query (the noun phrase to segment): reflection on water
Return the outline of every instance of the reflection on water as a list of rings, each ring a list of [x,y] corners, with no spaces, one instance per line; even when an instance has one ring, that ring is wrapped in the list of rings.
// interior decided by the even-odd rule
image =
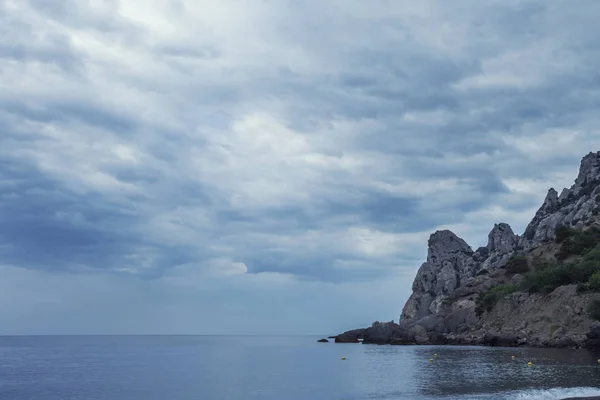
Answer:
[[[600,367],[597,362],[598,355],[585,351],[557,349],[455,348],[418,348],[415,354],[424,358],[436,351],[440,355],[431,363],[418,363],[417,367],[422,377],[419,391],[427,395],[470,394],[490,393],[521,390],[531,388],[543,389],[557,387],[577,387],[595,385],[600,381]],[[533,362],[530,367],[527,362]]]
[[[448,347],[425,346],[421,347],[400,348],[399,352],[412,379],[414,391],[426,397],[471,396],[486,398],[503,398],[494,395],[510,392],[520,392],[530,389],[537,389],[595,387],[600,386],[600,365],[597,361],[600,354],[582,350],[556,349],[498,348],[476,347]],[[399,393],[388,393],[388,397],[401,397]],[[388,351],[395,352],[396,348],[388,347]]]
[[[364,400],[368,399],[405,400],[463,399],[472,400],[554,400],[568,397],[600,395],[600,355],[581,350],[426,346],[384,346],[353,344],[316,343],[317,337],[287,337],[155,336],[99,337],[0,337],[0,399],[23,400],[41,399],[48,400],[82,399],[91,400],[283,400]]]

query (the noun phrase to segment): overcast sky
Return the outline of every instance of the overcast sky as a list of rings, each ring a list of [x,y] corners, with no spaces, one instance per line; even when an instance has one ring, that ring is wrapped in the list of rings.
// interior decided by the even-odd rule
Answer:
[[[397,320],[426,251],[427,237],[437,229],[451,229],[475,248],[485,244],[494,222],[507,222],[520,234],[551,187],[571,186],[583,154],[600,149],[600,1],[455,0],[451,1],[275,0],[0,0],[0,333],[139,333],[330,334],[382,320]]]

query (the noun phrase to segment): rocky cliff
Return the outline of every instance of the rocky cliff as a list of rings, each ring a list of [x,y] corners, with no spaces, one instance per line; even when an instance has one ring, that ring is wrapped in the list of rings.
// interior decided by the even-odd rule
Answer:
[[[438,231],[429,236],[427,260],[420,266],[412,286],[412,294],[403,308],[399,323],[376,324],[361,331],[365,343],[420,344],[465,344],[520,345],[567,347],[596,347],[600,341],[600,296],[600,165],[600,152],[587,154],[582,160],[578,176],[573,186],[558,193],[552,188],[522,236],[516,235],[507,223],[496,224],[488,235],[487,245],[474,251],[464,240],[448,230]]]

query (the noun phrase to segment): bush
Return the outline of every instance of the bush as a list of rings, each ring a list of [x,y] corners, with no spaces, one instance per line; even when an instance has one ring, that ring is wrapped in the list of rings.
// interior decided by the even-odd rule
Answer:
[[[571,277],[566,266],[555,264],[553,265],[545,265],[544,268],[538,269],[534,272],[529,273],[525,275],[523,280],[521,283],[523,289],[528,291],[531,293],[541,292],[548,293],[560,286],[566,284],[571,283]]]
[[[482,314],[486,311],[490,311],[500,299],[504,298],[508,294],[516,292],[519,288],[515,285],[502,285],[491,288],[482,294],[480,294],[476,301],[476,306],[475,311],[478,316]]]
[[[548,293],[560,286],[576,283],[578,292],[589,290],[600,291],[600,243],[600,229],[592,227],[584,231],[573,230],[569,228],[559,227],[556,232],[557,241],[562,240],[561,249],[556,258],[563,259],[571,255],[576,255],[580,256],[576,262],[559,264],[549,262],[534,264],[534,270],[526,274],[521,284],[521,288],[531,293],[538,292]]]
[[[506,265],[506,272],[513,274],[521,273],[525,273],[529,271],[529,265],[526,257],[520,256],[512,256],[508,261]]]
[[[561,243],[575,234],[575,230],[561,225],[556,228],[555,233],[555,239],[556,243]]]
[[[585,282],[589,280],[592,275],[600,270],[600,263],[594,261],[588,260],[584,260],[577,263],[569,264],[573,282]]]
[[[590,316],[592,319],[596,320],[600,320],[600,300],[597,299],[590,302],[586,310],[586,311]]]
[[[478,272],[477,272],[476,276],[486,275],[490,273],[489,272],[487,269],[483,269]]]
[[[537,262],[535,265],[535,271],[540,271],[552,268],[554,268],[559,265],[555,262],[545,261],[540,261],[542,262]]]
[[[588,281],[588,288],[591,290],[596,291],[600,291],[600,271],[595,271],[590,277]]]
[[[600,232],[595,228],[591,228],[585,231],[569,230],[573,232],[568,232],[560,230],[556,230],[560,233],[562,240],[560,249],[556,256],[560,261],[572,255],[584,255],[595,247],[600,241]],[[557,234],[557,241],[559,237]]]
[[[587,253],[580,261],[566,264],[546,263],[536,265],[535,271],[526,274],[521,284],[523,289],[531,293],[538,292],[548,293],[560,286],[574,283],[587,284],[590,289],[600,291],[600,246]],[[598,289],[592,289],[593,284],[591,278],[597,274],[598,284]],[[579,289],[583,289],[582,285]]]
[[[598,245],[595,247],[587,253],[586,254],[585,253],[584,260],[589,261],[593,261],[600,262],[600,245]]]

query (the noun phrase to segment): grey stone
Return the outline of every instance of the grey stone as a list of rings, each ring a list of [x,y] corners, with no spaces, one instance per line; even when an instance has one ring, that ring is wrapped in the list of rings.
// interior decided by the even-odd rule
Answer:
[[[365,331],[367,329],[355,329],[353,330],[347,331],[335,337],[335,343],[359,343],[359,339],[362,339]]]
[[[578,175],[573,186],[563,190],[557,199],[555,189],[549,190],[544,202],[528,225],[523,236],[520,240],[519,245],[526,250],[534,248],[547,241],[552,241],[555,237],[555,230],[560,225],[569,226],[582,226],[585,220],[595,219],[593,213],[594,207],[596,206],[595,195],[600,188],[600,152],[588,154],[582,159]]]
[[[477,341],[493,345],[539,345],[569,347],[585,345],[586,341],[600,343],[600,326],[588,332],[591,322],[583,310],[589,300],[588,295],[576,293],[574,286],[559,288],[549,296],[531,295],[527,293],[516,293],[501,299],[491,311],[479,316],[475,313],[477,297],[493,286],[508,283],[518,285],[524,277],[519,274],[508,276],[502,268],[513,255],[537,252],[539,256],[557,249],[554,241],[556,228],[561,225],[582,227],[595,221],[592,210],[596,205],[595,194],[600,193],[600,152],[588,154],[583,158],[575,184],[569,189],[564,189],[559,196],[554,187],[549,190],[543,202],[522,236],[515,235],[510,226],[504,223],[495,224],[488,236],[488,244],[474,252],[466,242],[450,231],[436,231],[429,239],[427,260],[420,268],[413,283],[413,292],[403,309],[399,323],[417,343],[427,343],[426,336],[439,342],[442,332],[446,341],[464,343]],[[477,330],[483,331],[476,339],[466,336]]]
[[[522,255],[532,259],[551,261],[561,245],[554,242],[556,227],[561,226],[583,228],[594,224],[599,225],[600,202],[595,200],[600,191],[600,151],[583,156],[577,178],[572,186],[559,194],[554,188],[549,189],[543,202],[521,236],[515,234],[507,223],[496,223],[488,235],[487,245],[474,251],[465,241],[449,230],[438,230],[428,240],[427,260],[420,266],[412,285],[412,293],[403,308],[398,324],[377,322],[359,334],[365,334],[365,342],[404,344],[467,344],[547,346],[600,348],[600,323],[593,322],[584,310],[595,294],[589,292],[577,293],[575,285],[563,286],[546,295],[517,292],[504,296],[490,309],[476,314],[477,299],[492,287],[508,283],[518,285],[524,276],[507,274],[504,266],[513,255]],[[336,336],[336,341],[358,341],[358,334],[353,331]]]
[[[399,327],[399,326],[392,321],[386,323],[374,322],[371,327],[366,329],[363,333],[363,343],[368,344],[370,343],[375,344],[386,344],[390,342],[394,336],[400,336],[395,334]]]
[[[507,254],[513,252],[518,243],[518,236],[514,234],[514,233],[509,225],[505,223],[494,224],[494,227],[488,236],[488,241],[487,248],[490,254],[495,252],[499,254]]]

